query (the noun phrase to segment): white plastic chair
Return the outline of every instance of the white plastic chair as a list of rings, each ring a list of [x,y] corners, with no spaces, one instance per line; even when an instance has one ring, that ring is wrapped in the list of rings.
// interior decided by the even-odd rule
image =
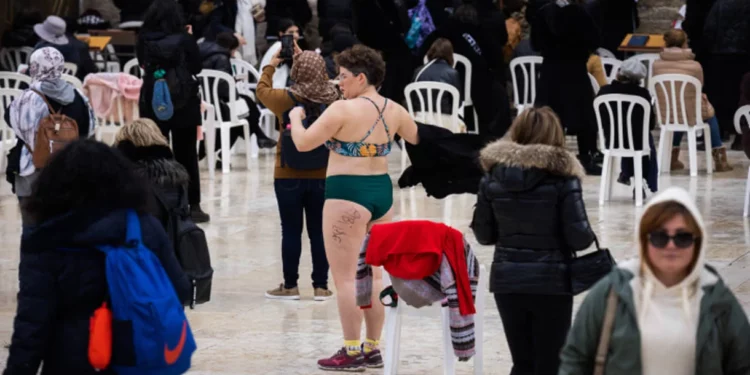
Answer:
[[[653,76],[653,65],[654,61],[660,58],[660,55],[655,53],[646,53],[642,54],[635,54],[634,58],[641,62],[646,66],[647,70],[647,77],[643,81],[641,86],[645,88],[651,87],[650,83]]]
[[[78,68],[78,66],[76,64],[68,62],[65,62],[64,65],[63,73],[66,74],[72,75],[76,75]]]
[[[594,93],[594,95],[598,94],[599,90],[600,90],[600,86],[596,78],[590,73],[588,75],[590,79]]]
[[[665,74],[652,77],[650,81],[650,91],[655,99],[657,120],[661,128],[661,134],[659,142],[659,148],[657,157],[660,173],[670,172],[673,132],[686,132],[688,139],[690,166],[690,177],[697,177],[697,132],[703,131],[705,142],[706,169],[708,174],[712,173],[713,168],[711,150],[710,126],[702,120],[701,107],[701,99],[702,85],[698,79],[691,76],[679,74]],[[694,101],[689,103],[686,99],[686,90],[688,86],[692,86],[696,93]],[[695,124],[688,123],[688,112],[694,112]],[[661,108],[659,97],[665,98],[666,108]]]
[[[734,118],[734,123],[735,129],[739,137],[742,137],[741,120],[744,118],[747,124],[750,125],[750,105],[746,105],[739,108],[736,112]],[[750,167],[748,170],[748,175],[746,185],[746,191],[744,207],[743,217],[748,217],[750,209]]]
[[[436,311],[440,309],[443,349],[443,375],[454,375],[456,359],[453,350],[450,325],[450,311],[448,307],[443,307],[438,303],[432,306],[416,309],[409,306],[400,299],[396,307],[386,307],[385,330],[385,338],[386,346],[383,353],[384,365],[384,375],[396,375],[399,363],[401,327],[403,315],[407,314],[420,316],[423,320],[425,313],[434,316]],[[475,305],[476,314],[474,315],[475,343],[475,354],[473,358],[474,375],[483,375],[483,337],[484,315],[488,276],[484,266],[480,264],[480,273],[476,292]],[[383,270],[383,286],[390,285],[390,276]]]
[[[202,114],[202,129],[204,136],[204,142],[207,159],[209,178],[214,181],[215,178],[215,169],[216,161],[215,148],[216,122],[215,107],[207,102],[202,102],[205,110]],[[197,142],[198,146],[201,142]]]
[[[533,106],[536,95],[536,82],[538,74],[537,67],[542,65],[543,58],[538,56],[526,56],[524,57],[518,57],[511,60],[510,67],[514,96],[514,103],[519,113],[523,111],[526,106]],[[523,74],[521,82],[517,76],[516,68],[520,68]],[[523,98],[519,92],[519,87],[523,87]]]
[[[4,67],[7,71],[17,71],[20,64],[28,64],[29,59],[31,55],[34,51],[34,49],[30,47],[22,47],[18,48],[4,48],[0,50],[0,66]]]
[[[476,110],[473,105],[471,94],[472,84],[471,86],[473,70],[472,65],[469,59],[462,55],[453,53],[453,57],[454,61],[453,66],[455,69],[459,64],[464,66],[464,76],[462,77],[464,85],[464,97],[463,108],[472,107],[472,111],[474,118],[475,127],[474,132],[478,134],[478,116]],[[423,60],[425,65],[429,62],[429,58],[425,55]]]
[[[607,82],[609,83],[613,82],[616,78],[620,68],[622,64],[622,61],[614,58],[606,58],[602,57],[601,59],[604,70],[607,77]]]
[[[612,183],[616,180],[617,176],[615,172],[617,168],[615,161],[624,157],[633,158],[636,199],[635,205],[639,207],[643,205],[643,182],[644,178],[641,161],[644,156],[650,155],[650,148],[648,139],[649,131],[649,120],[651,116],[651,107],[650,102],[641,97],[632,95],[608,94],[594,98],[594,108],[598,125],[601,150],[604,155],[600,191],[599,204],[603,205],[605,201],[611,199],[612,191]],[[641,106],[644,114],[642,120],[642,149],[635,150],[633,122],[633,112],[636,106]],[[602,118],[602,106],[605,106],[608,115],[610,140],[608,145],[605,139]],[[628,147],[625,147],[625,140],[627,140]],[[627,104],[628,110],[624,111]]]
[[[241,59],[233,58],[230,60],[235,78],[246,82],[248,88],[255,89],[260,79],[260,73],[249,63]],[[260,114],[259,125],[265,134],[272,137],[274,132],[276,119],[274,113],[270,110],[266,108],[259,108]]]
[[[10,150],[11,148],[15,146],[17,140],[15,134],[10,125],[5,123],[5,112],[6,110],[14,100],[22,95],[24,91],[19,89],[7,88],[0,88],[0,137],[1,135],[0,144],[0,170],[5,170],[6,155]]]
[[[123,68],[123,72],[137,77],[139,78],[143,78],[144,73],[143,69],[140,68],[137,58],[134,58],[126,62]]]
[[[76,89],[83,90],[83,83],[75,76],[67,74],[62,74],[61,78],[66,81],[72,84]]]
[[[230,129],[234,127],[242,126],[245,143],[247,169],[250,169],[251,159],[251,142],[250,137],[249,124],[246,119],[239,119],[237,111],[234,106],[228,106],[229,110],[229,119],[224,119],[221,113],[220,101],[218,91],[219,85],[223,80],[228,86],[229,104],[237,100],[236,89],[236,84],[234,78],[228,74],[220,71],[204,69],[198,76],[201,80],[201,92],[203,100],[215,106],[214,117],[216,128],[220,129],[220,137],[222,157],[222,173],[229,173],[231,160],[230,151]]]
[[[113,142],[116,135],[122,126],[126,124],[124,109],[125,106],[123,105],[126,100],[124,97],[120,97],[114,101],[113,105],[115,106],[107,117],[96,116],[97,122],[95,133],[96,140],[102,142],[105,135],[111,136]],[[132,106],[133,108],[132,119],[137,119],[139,116],[139,111],[137,103]]]
[[[20,73],[0,71],[0,88],[13,89],[21,89],[21,83],[26,83],[29,87],[31,84],[31,77]]]

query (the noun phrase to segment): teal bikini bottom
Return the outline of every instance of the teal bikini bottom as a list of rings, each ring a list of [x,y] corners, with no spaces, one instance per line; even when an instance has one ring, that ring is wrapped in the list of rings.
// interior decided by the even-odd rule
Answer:
[[[325,199],[334,199],[347,200],[358,204],[366,208],[372,215],[371,222],[381,218],[388,213],[393,204],[393,189],[391,180],[388,174],[380,175],[336,175],[327,177],[325,185]]]

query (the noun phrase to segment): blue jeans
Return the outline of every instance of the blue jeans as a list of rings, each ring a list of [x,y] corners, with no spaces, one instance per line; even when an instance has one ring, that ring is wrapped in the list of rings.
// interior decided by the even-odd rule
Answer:
[[[302,248],[301,238],[303,227],[303,211],[311,246],[313,272],[311,277],[314,288],[327,288],[329,266],[326,256],[322,228],[325,183],[325,179],[275,179],[274,186],[280,215],[282,230],[282,258],[284,282],[284,288],[293,288],[297,286],[299,275],[299,264]]]
[[[718,121],[715,116],[710,119],[707,122],[710,128],[711,146],[712,149],[722,147],[723,145],[720,132]],[[673,147],[679,147],[684,133],[682,132],[676,132],[673,137]]]

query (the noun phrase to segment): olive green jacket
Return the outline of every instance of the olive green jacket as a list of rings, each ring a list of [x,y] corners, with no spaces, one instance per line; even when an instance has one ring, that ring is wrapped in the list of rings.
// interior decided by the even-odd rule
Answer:
[[[593,375],[594,363],[609,292],[613,287],[618,296],[618,304],[604,372],[607,375],[642,375],[640,335],[633,295],[630,283],[634,276],[634,270],[632,266],[620,265],[591,289],[580,308],[561,354],[561,363],[558,375]],[[701,286],[704,294],[700,302],[700,311],[696,342],[696,375],[750,375],[750,324],[740,304],[712,267],[705,265],[701,277]]]

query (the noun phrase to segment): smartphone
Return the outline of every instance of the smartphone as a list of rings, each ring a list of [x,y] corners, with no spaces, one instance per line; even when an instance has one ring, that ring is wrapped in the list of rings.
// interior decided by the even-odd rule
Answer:
[[[280,58],[290,60],[294,57],[294,35],[281,35],[281,50],[279,56]]]

